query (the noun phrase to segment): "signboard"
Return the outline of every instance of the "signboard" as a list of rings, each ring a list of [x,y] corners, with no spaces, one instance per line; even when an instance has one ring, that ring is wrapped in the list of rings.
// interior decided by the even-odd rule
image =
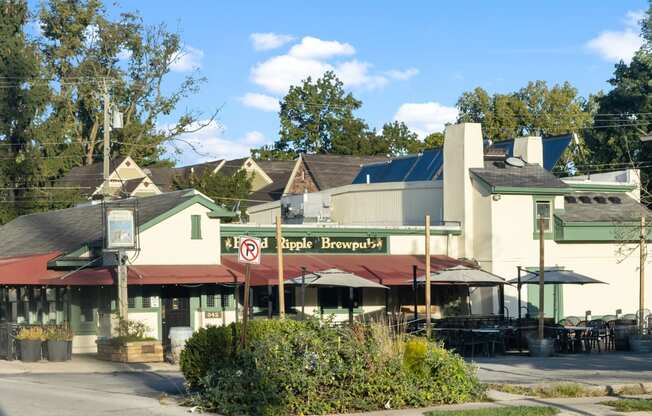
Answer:
[[[290,254],[313,253],[336,254],[383,254],[388,252],[387,241],[387,237],[367,237],[363,236],[357,237],[307,236],[309,237],[284,237],[282,240],[282,247],[284,252]],[[221,242],[222,254],[237,254],[238,250],[238,237],[222,237]],[[262,253],[275,253],[277,245],[276,237],[264,237],[260,239]]]
[[[205,311],[204,314],[205,318],[208,319],[213,319],[222,318],[222,312],[218,311]]]
[[[261,254],[261,240],[257,238],[253,237],[245,236],[241,236],[238,241],[238,260],[240,263],[251,264],[260,264]]]
[[[135,228],[135,220],[134,209],[124,208],[106,208],[106,248],[111,249],[133,249],[136,247]]]

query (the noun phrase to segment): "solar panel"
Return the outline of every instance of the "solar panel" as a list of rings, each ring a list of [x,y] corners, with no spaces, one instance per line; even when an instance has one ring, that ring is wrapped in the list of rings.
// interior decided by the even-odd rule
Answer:
[[[543,150],[544,168],[547,170],[552,170],[563,154],[568,147],[572,139],[572,135],[564,135],[566,136],[553,137],[547,138],[543,140]]]
[[[418,159],[405,179],[406,182],[415,181],[423,181],[432,180],[434,176],[441,166],[443,161],[441,149],[432,149],[424,152]]]
[[[404,180],[411,169],[416,162],[418,157],[415,154],[414,156],[402,157],[404,158],[393,159],[390,163],[383,176],[382,182],[393,182],[404,181]]]

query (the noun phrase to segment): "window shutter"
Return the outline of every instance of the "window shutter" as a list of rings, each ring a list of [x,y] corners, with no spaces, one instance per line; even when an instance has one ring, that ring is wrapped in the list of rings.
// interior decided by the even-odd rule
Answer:
[[[201,216],[199,215],[191,215],[191,239],[202,239],[201,232]]]

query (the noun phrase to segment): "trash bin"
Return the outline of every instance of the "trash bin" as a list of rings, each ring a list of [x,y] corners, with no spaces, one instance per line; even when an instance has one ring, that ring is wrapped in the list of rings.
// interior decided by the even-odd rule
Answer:
[[[629,342],[629,336],[635,334],[637,329],[637,325],[635,320],[627,320],[621,319],[614,322],[614,344],[616,350],[621,351],[629,350],[630,347]]]
[[[188,339],[192,336],[193,332],[192,327],[171,327],[170,329],[168,338],[170,339],[171,352],[171,356],[170,358],[173,363],[179,363],[181,351],[185,348],[185,344]]]

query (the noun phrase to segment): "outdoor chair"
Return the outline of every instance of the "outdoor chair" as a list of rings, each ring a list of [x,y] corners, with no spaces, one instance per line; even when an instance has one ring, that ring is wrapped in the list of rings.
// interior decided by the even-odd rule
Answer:
[[[584,336],[585,341],[588,343],[588,353],[592,349],[597,347],[599,354],[601,351],[601,343],[605,343],[605,348],[606,350],[608,335],[608,328],[606,322],[600,319],[592,320],[587,323],[589,330],[587,330]]]
[[[638,322],[638,315],[636,314],[625,314],[619,319],[624,320],[633,320]]]

